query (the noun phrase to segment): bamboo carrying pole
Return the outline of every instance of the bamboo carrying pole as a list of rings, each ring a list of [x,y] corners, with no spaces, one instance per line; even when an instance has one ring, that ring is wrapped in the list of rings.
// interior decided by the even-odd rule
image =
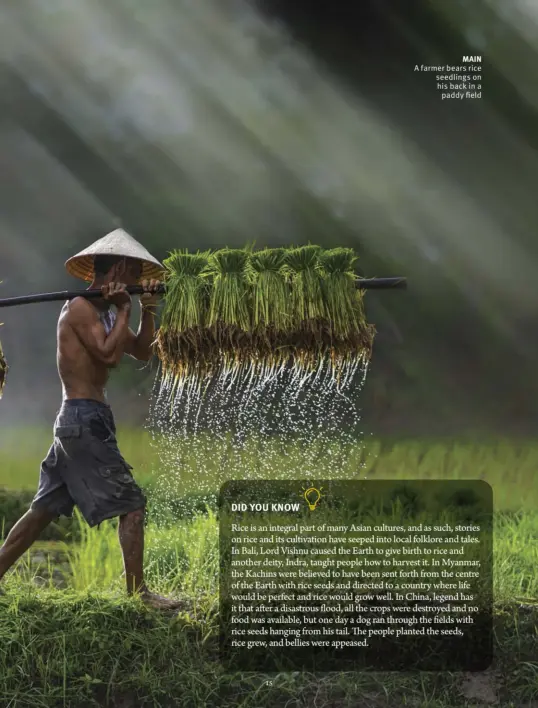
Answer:
[[[63,291],[37,294],[0,299],[0,307],[6,307],[25,304],[30,304],[44,302],[69,300],[79,297],[83,297],[91,299],[102,296],[101,289],[87,290]],[[379,278],[357,279],[356,286],[359,289],[407,289],[407,279],[403,277],[390,277],[388,278]],[[139,295],[143,293],[143,288],[139,285],[134,286],[129,286],[125,289],[132,295]],[[159,288],[160,293],[165,293],[165,287],[162,283]]]

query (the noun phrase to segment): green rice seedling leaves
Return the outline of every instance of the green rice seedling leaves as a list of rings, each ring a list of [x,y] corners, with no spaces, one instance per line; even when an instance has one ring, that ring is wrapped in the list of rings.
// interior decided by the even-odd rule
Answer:
[[[0,399],[2,398],[8,367],[3,352],[1,342],[0,343]]]
[[[219,369],[238,371],[246,366],[253,374],[262,372],[266,375],[289,364],[305,369],[318,369],[323,361],[331,361],[333,367],[370,356],[374,330],[366,323],[362,292],[356,288],[354,268],[356,257],[352,249],[340,248],[325,251],[316,245],[286,248],[266,248],[256,251],[252,243],[243,249],[224,248],[213,252],[190,254],[185,250],[173,251],[164,262],[166,290],[161,324],[155,343],[164,373],[173,393],[187,381],[198,387]]]
[[[169,257],[163,263],[166,269],[165,279],[166,289],[164,297],[165,306],[161,318],[161,328],[165,331],[181,332],[194,327],[202,327],[205,323],[209,301],[209,291],[208,282],[203,274],[208,264],[209,252],[192,254],[185,251],[178,250],[171,253]]]
[[[286,277],[285,248],[266,248],[256,252],[251,252],[249,263],[249,275],[252,289],[251,300],[252,305],[253,349],[252,355],[259,366],[274,369],[289,357],[290,350],[286,342],[286,333],[291,327],[290,289]]]
[[[330,321],[331,329],[334,336],[341,339],[348,337],[350,333],[355,331],[361,326],[364,316],[362,305],[362,298],[357,298],[357,289],[355,285],[356,277],[354,269],[357,258],[352,248],[336,248],[319,253],[320,266],[323,274],[324,294],[328,317]]]
[[[0,399],[2,398],[4,385],[6,380],[8,370],[8,366],[2,348],[1,341],[0,344]],[[0,327],[1,325],[4,323],[0,323]]]
[[[247,250],[225,248],[211,254],[206,271],[206,275],[211,276],[213,283],[209,314],[209,325],[214,326],[218,324],[247,331],[251,330],[250,301],[250,291],[248,277],[249,256]]]
[[[367,360],[371,357],[375,328],[367,323],[364,305],[364,292],[356,287],[356,275],[354,270],[357,258],[352,248],[336,248],[321,252],[319,257],[320,267],[323,277],[323,290],[328,316],[327,324],[328,346],[333,363],[358,357]]]
[[[205,275],[210,252],[189,253],[185,250],[176,250],[164,261],[165,271],[165,285],[164,306],[161,318],[161,324],[156,341],[158,353],[165,371],[172,371],[179,374],[203,359],[202,352],[208,348],[206,331],[204,329],[208,316],[210,293],[210,283]]]
[[[266,249],[251,253],[250,262],[253,294],[252,295],[252,317],[254,327],[273,327],[278,331],[284,331],[290,326],[289,290],[286,282],[284,269],[285,263],[285,250],[282,248]]]
[[[306,369],[315,369],[324,355],[323,333],[327,316],[323,292],[322,274],[320,269],[319,256],[322,250],[319,246],[308,245],[303,247],[292,248],[286,251],[286,270],[291,289],[291,319],[293,332],[289,337],[289,343],[293,350],[293,358],[297,366]]]
[[[288,274],[292,287],[292,303],[295,325],[299,328],[308,320],[326,319],[327,314],[323,297],[322,282],[320,269],[319,256],[322,250],[319,246],[309,245],[290,249],[285,252],[285,260],[288,270]]]

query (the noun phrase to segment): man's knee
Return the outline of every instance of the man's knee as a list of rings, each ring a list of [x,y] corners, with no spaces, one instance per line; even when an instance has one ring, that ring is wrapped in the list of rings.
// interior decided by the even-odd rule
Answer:
[[[22,537],[26,537],[36,538],[48,525],[51,521],[57,518],[58,514],[53,514],[50,510],[43,508],[31,506],[29,510],[22,516],[12,528],[7,536],[6,541],[13,541]]]
[[[120,521],[124,523],[143,524],[145,517],[145,508],[143,506],[137,509],[120,516]]]
[[[59,514],[46,508],[41,507],[31,506],[27,514],[36,524],[47,524],[58,518]]]

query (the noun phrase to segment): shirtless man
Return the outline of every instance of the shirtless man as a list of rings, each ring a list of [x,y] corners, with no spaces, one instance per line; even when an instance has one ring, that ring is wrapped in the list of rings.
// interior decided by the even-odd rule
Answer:
[[[102,298],[91,300],[79,297],[65,303],[60,315],[57,328],[57,366],[62,385],[63,402],[54,425],[54,442],[41,466],[39,488],[30,509],[14,526],[0,550],[0,578],[28,549],[50,522],[61,515],[71,516],[75,504],[91,528],[108,518],[119,517],[119,539],[123,555],[128,594],[136,593],[150,606],[166,609],[180,607],[183,603],[170,600],[149,592],[143,577],[144,517],[146,499],[130,472],[132,468],[123,458],[117,446],[115,422],[104,392],[110,369],[116,367],[125,353],[141,361],[149,361],[155,329],[153,309],[158,299],[157,289],[159,280],[143,280],[144,294],[140,296],[141,306],[140,326],[136,335],[128,326],[132,298],[126,291],[126,286],[138,283],[141,277],[142,262],[138,259],[98,254],[93,259],[93,281],[89,288],[101,288]],[[109,306],[114,305],[117,311],[115,317]]]

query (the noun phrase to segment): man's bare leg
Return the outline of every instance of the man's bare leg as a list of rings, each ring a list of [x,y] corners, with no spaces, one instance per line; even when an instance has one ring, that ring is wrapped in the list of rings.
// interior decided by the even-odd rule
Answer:
[[[48,525],[57,515],[44,510],[36,509],[31,509],[24,514],[10,531],[4,543],[0,548],[0,580],[17,560],[27,551]]]
[[[139,593],[142,600],[153,607],[167,609],[177,609],[183,606],[183,602],[170,600],[150,592],[145,584],[143,576],[144,534],[144,509],[142,508],[119,517],[119,541],[122,549],[128,595]]]

